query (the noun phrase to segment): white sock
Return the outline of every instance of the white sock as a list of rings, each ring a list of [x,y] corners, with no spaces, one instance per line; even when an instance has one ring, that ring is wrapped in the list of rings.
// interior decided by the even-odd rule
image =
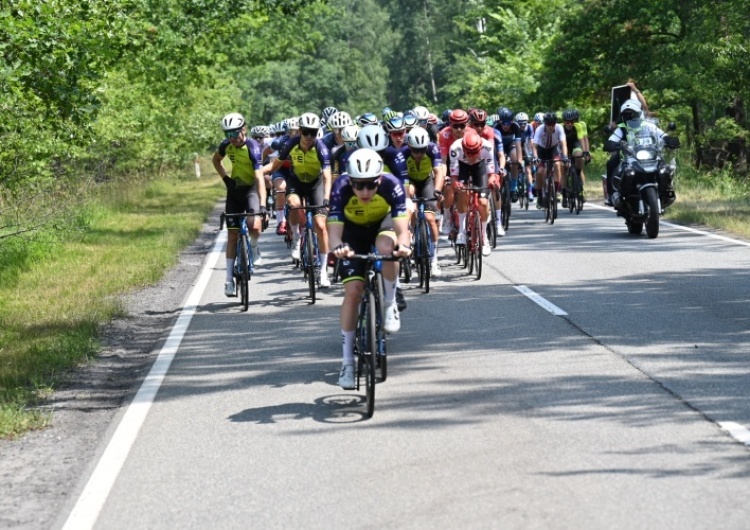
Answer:
[[[459,213],[459,231],[463,233],[467,232],[466,231],[466,225],[465,227],[467,214],[465,213]]]
[[[227,283],[233,281],[234,275],[233,277],[233,272],[234,264],[235,260],[227,258],[226,261],[226,281]]]
[[[496,209],[496,217],[498,221],[502,218],[502,210],[498,209],[497,211]]]
[[[355,330],[347,331],[341,330],[342,342],[343,358],[342,365],[354,365],[354,344]]]
[[[386,306],[392,305],[395,301],[396,288],[398,280],[394,281],[391,281],[383,277],[384,293],[384,302]]]
[[[285,214],[284,216],[285,209],[282,208],[282,209],[277,210],[277,222],[279,222],[280,223],[285,221]]]

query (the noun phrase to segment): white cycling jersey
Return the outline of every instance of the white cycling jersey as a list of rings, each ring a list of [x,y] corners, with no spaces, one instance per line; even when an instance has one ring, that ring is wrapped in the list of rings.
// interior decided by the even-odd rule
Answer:
[[[550,149],[565,143],[566,139],[563,127],[559,124],[555,124],[554,130],[551,134],[547,132],[546,126],[542,125],[537,128],[534,134],[533,143],[539,147],[546,149]]]
[[[462,145],[462,140],[458,139],[450,146],[450,177],[457,177],[459,174],[459,162],[470,164],[469,160],[464,153]],[[480,153],[480,160],[484,160],[486,164],[487,174],[496,173],[494,158],[494,147],[492,143],[482,137],[482,142],[483,146]]]

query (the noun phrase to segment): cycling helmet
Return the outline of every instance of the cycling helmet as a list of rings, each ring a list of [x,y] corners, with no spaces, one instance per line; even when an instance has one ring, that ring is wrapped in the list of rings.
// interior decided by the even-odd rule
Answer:
[[[253,126],[250,131],[250,137],[255,139],[264,137],[263,130],[262,132],[261,126]]]
[[[445,109],[441,115],[441,118],[442,122],[447,123],[448,123],[450,114],[451,114],[452,110],[453,109]]]
[[[428,132],[423,128],[416,125],[408,134],[406,140],[407,143],[411,148],[422,149],[426,148],[429,144],[430,140]]]
[[[388,113],[392,112],[392,111],[391,107],[387,106],[386,106],[382,108],[381,114],[383,117],[383,119],[387,119],[386,116]]]
[[[295,130],[299,129],[299,118],[295,117],[294,117],[286,119],[287,125],[287,131]]]
[[[347,173],[352,180],[369,179],[374,179],[378,177],[382,174],[384,166],[383,160],[375,150],[367,148],[362,148],[353,152],[347,162]]]
[[[265,125],[259,125],[258,128],[263,137],[269,137],[271,133],[270,131],[270,127],[269,127]]]
[[[390,133],[405,130],[406,126],[403,118],[398,116],[399,115],[395,115],[388,119],[384,122],[384,126],[387,132]]]
[[[427,122],[430,124],[434,124],[434,125],[438,124],[438,119],[436,115],[432,113],[430,113],[427,119]]]
[[[279,133],[276,122],[269,125],[269,131],[271,135],[275,135]]]
[[[390,120],[395,117],[400,117],[398,112],[392,110],[388,110],[390,111],[384,113],[383,116],[383,120],[384,122],[388,122]]]
[[[429,111],[426,107],[422,106],[416,106],[412,111],[415,116],[419,122],[427,122],[429,118]]]
[[[245,126],[245,119],[241,114],[237,113],[232,113],[225,115],[222,119],[221,123],[223,131],[232,131],[240,129]]]
[[[478,155],[481,151],[483,145],[482,138],[478,134],[474,133],[468,133],[463,136],[462,142],[462,147],[465,155],[470,156],[474,156]]]
[[[564,121],[574,121],[578,119],[579,115],[578,111],[575,109],[569,108],[564,111],[562,116]]]
[[[460,109],[456,109],[451,111],[449,115],[449,120],[451,124],[465,124],[468,122],[469,118],[468,114],[464,110]]]
[[[636,100],[629,99],[623,103],[620,109],[620,115],[623,120],[627,121],[636,119],[641,117],[642,109],[640,102]]]
[[[360,129],[359,125],[351,124],[346,126],[342,129],[341,134],[342,139],[346,142],[356,142]]]
[[[357,121],[360,127],[364,127],[368,125],[377,125],[379,122],[375,114],[371,113],[366,113],[361,115]]]
[[[327,123],[328,127],[332,129],[341,129],[349,125],[354,124],[349,114],[345,112],[337,112],[330,117]]]
[[[301,115],[299,119],[299,124],[300,128],[313,129],[320,129],[320,121],[319,117],[315,114],[311,112],[308,112]]]
[[[499,107],[497,113],[499,117],[499,121],[504,124],[508,124],[512,122],[514,117],[513,113],[509,108],[505,107]]]
[[[372,149],[379,151],[386,149],[389,145],[389,140],[388,135],[382,127],[378,125],[367,125],[361,129],[357,137],[357,142],[359,147]]]
[[[544,113],[540,112],[537,112],[534,116],[534,122],[535,122],[539,124],[543,123]]]
[[[553,125],[557,123],[557,115],[553,112],[546,112],[543,117],[543,121],[545,125]]]
[[[469,113],[469,118],[472,123],[486,123],[488,116],[487,112],[482,109],[474,108]]]
[[[527,114],[523,112],[520,112],[516,114],[515,119],[516,122],[523,127],[524,127],[528,124],[529,118]]]
[[[329,117],[338,112],[338,108],[331,106],[325,108],[322,112],[321,117],[324,120],[328,120]]]

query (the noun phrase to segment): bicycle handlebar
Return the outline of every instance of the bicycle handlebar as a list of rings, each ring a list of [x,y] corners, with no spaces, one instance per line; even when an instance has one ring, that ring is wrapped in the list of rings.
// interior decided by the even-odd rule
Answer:
[[[350,257],[344,259],[353,259],[369,261],[398,261],[403,258],[394,256],[390,256],[374,253],[369,253],[367,254],[356,254]]]
[[[313,210],[325,208],[329,208],[331,206],[327,205],[313,205],[311,206],[307,206],[289,207],[287,208],[291,211],[296,210]]]

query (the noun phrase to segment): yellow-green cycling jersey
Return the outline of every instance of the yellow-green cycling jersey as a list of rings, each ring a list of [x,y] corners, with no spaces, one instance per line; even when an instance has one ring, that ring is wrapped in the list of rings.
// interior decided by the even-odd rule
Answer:
[[[228,139],[224,139],[218,147],[218,153],[222,158],[228,156],[232,163],[232,167],[231,178],[236,179],[239,186],[252,186],[255,181],[255,170],[260,169],[261,165],[261,148],[257,141],[253,139],[247,138],[244,144],[239,147],[235,147]]]
[[[310,149],[306,152],[301,149],[300,144],[301,137],[297,136],[289,139],[279,151],[278,160],[289,160],[291,163],[291,169],[293,173],[301,182],[308,183],[315,181],[320,177],[322,170],[331,168],[329,148],[320,140],[316,140]]]

